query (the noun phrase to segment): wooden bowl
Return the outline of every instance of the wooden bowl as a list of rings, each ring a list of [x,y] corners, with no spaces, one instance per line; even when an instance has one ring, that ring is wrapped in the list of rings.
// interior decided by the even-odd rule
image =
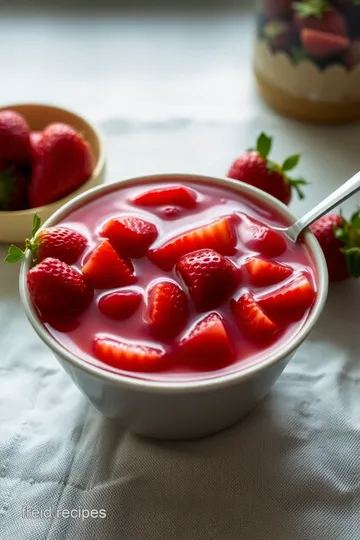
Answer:
[[[103,183],[105,175],[105,160],[103,143],[101,136],[95,127],[80,116],[68,110],[49,105],[35,104],[12,104],[0,108],[0,110],[12,110],[22,114],[27,121],[32,131],[41,131],[49,124],[55,122],[63,122],[68,124],[82,134],[91,147],[95,162],[95,166],[91,176],[80,188],[69,195],[51,204],[31,209],[16,211],[0,211],[0,243],[18,243],[23,244],[24,240],[31,234],[33,216],[36,212],[43,222],[65,203],[81,193],[87,190]]]

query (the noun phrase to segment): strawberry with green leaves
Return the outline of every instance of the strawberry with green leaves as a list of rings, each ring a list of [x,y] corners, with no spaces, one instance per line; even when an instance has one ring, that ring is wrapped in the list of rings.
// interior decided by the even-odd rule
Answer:
[[[256,149],[252,149],[247,152],[235,160],[229,171],[227,176],[233,179],[245,182],[266,192],[273,196],[285,204],[289,205],[294,189],[301,200],[304,196],[301,187],[307,183],[303,178],[291,178],[288,173],[296,167],[301,156],[297,154],[288,157],[281,166],[268,159],[272,146],[273,139],[264,133],[261,133],[257,141]]]
[[[360,278],[360,210],[357,210],[348,221],[342,215],[334,214],[327,215],[319,219],[310,227],[313,233],[316,237],[323,251],[327,264],[329,274],[329,278],[331,282],[341,281],[351,277]]]
[[[350,45],[346,20],[343,14],[328,0],[305,0],[293,3],[294,9],[294,21],[300,32],[300,39],[304,48],[311,57],[321,60],[342,53],[348,49]]]
[[[307,28],[329,34],[340,36],[347,37],[348,32],[345,18],[340,11],[333,6],[331,1],[327,0],[301,0],[303,1],[294,2],[293,6],[294,12],[294,21],[298,28],[301,29]]]
[[[34,263],[39,263],[45,259],[50,257],[71,265],[75,263],[83,253],[88,242],[85,236],[77,231],[61,226],[45,228],[39,232],[41,221],[37,214],[35,214],[33,220],[32,234],[30,239],[25,240],[25,250],[13,245],[9,246],[8,254],[5,261],[9,263],[15,263],[21,260],[25,255],[28,250],[31,252]]]

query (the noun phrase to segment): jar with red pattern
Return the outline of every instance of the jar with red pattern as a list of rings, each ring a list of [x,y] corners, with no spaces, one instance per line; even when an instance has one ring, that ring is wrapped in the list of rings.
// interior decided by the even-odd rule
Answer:
[[[304,120],[319,122],[340,122],[360,119],[360,0],[259,0],[257,16],[257,31],[254,55],[254,69],[260,92],[268,103],[281,113]]]

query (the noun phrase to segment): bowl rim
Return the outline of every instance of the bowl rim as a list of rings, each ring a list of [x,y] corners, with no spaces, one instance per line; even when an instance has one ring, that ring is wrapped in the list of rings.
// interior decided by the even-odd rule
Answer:
[[[278,350],[271,353],[263,359],[235,371],[204,379],[184,381],[170,381],[143,379],[112,372],[90,363],[69,351],[53,338],[43,325],[32,303],[26,282],[26,275],[32,263],[31,254],[27,253],[22,263],[19,278],[20,295],[27,318],[39,336],[55,354],[81,371],[104,382],[129,389],[140,391],[153,391],[167,393],[175,393],[212,390],[217,387],[222,387],[241,382],[260,374],[264,370],[279,363],[286,357],[291,355],[300,345],[311,331],[319,316],[325,304],[328,290],[328,276],[326,262],[321,248],[311,231],[304,231],[304,242],[309,251],[317,273],[317,295],[315,303],[308,318],[297,334],[291,339],[285,340]],[[122,188],[140,184],[144,185],[154,183],[186,183],[191,182],[209,184],[222,187],[227,187],[264,205],[276,211],[291,224],[297,218],[288,207],[270,195],[250,185],[223,177],[219,177],[196,174],[174,174],[155,174],[124,179],[111,184],[101,185],[79,195],[59,209],[42,225],[41,229],[55,225],[71,212],[98,197]]]
[[[84,123],[92,130],[98,142],[99,148],[99,156],[91,175],[82,186],[73,193],[75,193],[74,200],[77,196],[76,193],[81,194],[86,191],[86,186],[92,183],[93,179],[101,174],[105,166],[105,150],[104,139],[98,128],[86,118],[69,109],[48,103],[25,102],[23,103],[15,103],[3,106],[0,107],[0,110],[18,110],[22,108],[30,108],[28,107],[51,109],[60,112],[64,112],[70,115]],[[1,218],[5,218],[22,217],[41,212],[55,204],[61,207],[66,204],[69,195],[51,203],[39,207],[22,210],[8,211],[0,211]],[[78,193],[80,189],[82,193]]]

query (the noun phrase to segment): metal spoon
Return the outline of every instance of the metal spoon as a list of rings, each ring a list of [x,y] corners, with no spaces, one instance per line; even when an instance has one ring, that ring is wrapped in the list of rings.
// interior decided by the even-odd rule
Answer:
[[[298,219],[295,223],[288,227],[280,230],[293,242],[296,242],[300,233],[315,221],[324,215],[360,190],[360,172],[358,172],[350,179],[313,208],[302,217]]]

